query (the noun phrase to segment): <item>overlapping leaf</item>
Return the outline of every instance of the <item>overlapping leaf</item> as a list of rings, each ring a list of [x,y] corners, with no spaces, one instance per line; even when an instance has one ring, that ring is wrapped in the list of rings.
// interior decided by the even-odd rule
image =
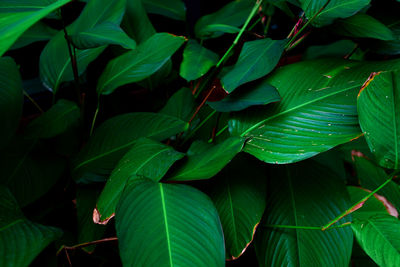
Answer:
[[[17,203],[8,189],[0,185],[0,243],[1,247],[0,252],[0,265],[6,267],[11,267],[28,266],[37,255],[51,242],[60,237],[62,232],[56,228],[41,225],[30,221],[26,219],[19,208]]]
[[[168,101],[164,107],[160,111],[160,113],[175,117],[180,119],[183,121],[188,121],[191,117],[196,107],[195,99],[190,89],[184,87],[178,91],[168,99]]]
[[[396,169],[400,169],[400,78],[400,71],[375,73],[365,84],[359,94],[357,105],[359,116],[360,125],[365,135],[368,145],[381,166],[388,168]]]
[[[396,60],[381,62],[361,62],[332,59],[327,60],[306,61],[286,66],[278,70],[265,80],[276,88],[283,99],[271,108],[265,110],[261,109],[246,110],[237,114],[230,122],[230,130],[233,135],[239,135],[249,139],[243,150],[266,162],[273,163],[289,163],[298,161],[312,156],[357,137],[361,134],[358,124],[356,98],[359,89],[371,72],[381,70],[396,69],[400,68],[400,61]]]
[[[116,229],[119,242],[120,255],[123,264],[129,266],[225,266],[225,251],[223,234],[217,212],[209,198],[201,192],[189,186],[157,183],[148,179],[142,179],[133,181],[124,191],[116,211]]]
[[[113,171],[108,181],[97,202],[96,213],[98,217],[97,223],[106,221],[115,213],[115,209],[125,186],[130,180],[146,177],[158,182],[165,174],[174,162],[182,158],[185,154],[175,151],[173,148],[149,139],[139,139],[124,156]]]
[[[163,140],[186,129],[188,124],[176,118],[163,114],[149,113],[128,113],[111,118],[98,127],[93,134],[86,145],[77,156],[73,163],[73,170],[76,180],[82,182],[86,181],[104,180],[104,177],[111,173],[117,163],[136,141],[138,138],[147,137],[156,140]]]
[[[186,18],[186,8],[184,2],[181,0],[143,0],[143,4],[147,12],[150,13],[158,14],[163,15],[170,18],[178,20],[183,20],[183,22]]]
[[[272,190],[266,194],[268,198],[265,218],[260,225],[255,238],[256,252],[261,266],[348,266],[350,258],[353,240],[353,236],[350,228],[337,228],[324,231],[305,229],[292,229],[276,228],[281,226],[319,227],[326,224],[347,209],[350,204],[344,183],[323,167],[317,164],[303,164],[289,165],[281,168],[278,173],[274,174],[268,187]],[[346,216],[337,223],[339,224],[349,222],[350,218]]]
[[[48,26],[44,23],[40,21],[36,23],[22,34],[12,46],[10,49],[16,49],[21,48],[35,42],[42,41],[46,41],[51,39],[57,32],[57,31]]]
[[[243,254],[252,241],[259,223],[262,217],[266,204],[266,177],[264,169],[257,163],[243,156],[238,156],[215,178],[215,182],[211,184],[211,188],[210,196],[215,205],[220,217],[224,233],[226,252],[226,259],[236,259]],[[242,168],[244,164],[247,168]]]
[[[0,122],[2,126],[2,130],[0,132],[0,148],[7,144],[17,129],[22,114],[23,100],[23,96],[22,83],[19,71],[17,66],[13,59],[9,57],[2,57],[0,60]]]
[[[133,50],[122,55],[110,61],[98,81],[97,90],[98,94],[110,94],[118,87],[126,84],[140,81],[148,77],[160,69],[184,42],[184,37],[174,36],[167,33],[157,33]]]
[[[22,0],[18,1],[10,0],[2,0],[0,3],[0,56],[2,56],[23,33],[26,30],[38,21],[53,11],[71,1],[72,0],[51,0],[43,2],[42,0]]]
[[[187,161],[170,176],[167,180],[178,181],[207,179],[218,173],[225,165],[229,163],[236,154],[240,152],[243,146],[244,140],[243,138],[232,137],[216,145],[205,146],[207,147],[202,146],[200,151],[188,153]],[[190,150],[195,151],[192,147]]]

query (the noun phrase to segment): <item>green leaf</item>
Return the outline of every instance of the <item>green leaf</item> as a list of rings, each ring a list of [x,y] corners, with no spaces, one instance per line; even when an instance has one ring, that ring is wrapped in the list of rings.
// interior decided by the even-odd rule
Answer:
[[[349,54],[355,49],[356,45],[357,44],[349,40],[340,40],[327,45],[309,46],[306,50],[302,57],[304,60],[308,60],[320,58],[334,57],[341,58]]]
[[[0,184],[6,185],[10,190],[21,206],[25,206],[33,202],[46,194],[62,175],[67,163],[64,159],[56,155],[46,147],[42,146],[37,141],[27,140],[17,138],[11,142],[9,146],[4,149],[0,155],[0,166],[2,173],[0,180]]]
[[[119,162],[113,171],[108,181],[97,202],[96,218],[96,222],[106,223],[115,213],[115,209],[125,186],[130,180],[146,177],[158,182],[165,174],[174,162],[182,158],[184,154],[176,151],[171,147],[149,139],[139,139]]]
[[[222,76],[221,81],[223,88],[229,93],[230,93],[242,84],[253,81],[266,75],[274,69],[283,53],[286,40],[272,40],[268,38],[259,40],[246,42],[242,49],[237,62],[229,71]]]
[[[200,39],[215,38],[221,36],[225,32],[231,33],[236,32],[237,27],[242,26],[250,13],[252,8],[254,4],[253,1],[243,0],[235,0],[226,5],[222,8],[216,12],[202,17],[198,20],[195,26],[195,32],[196,36]]]
[[[189,40],[184,50],[183,55],[183,60],[180,67],[180,76],[184,78],[185,80],[190,81],[195,80],[201,77],[208,72],[209,69],[217,63],[219,56],[215,53],[207,49],[202,46],[195,40]]]
[[[380,165],[386,168],[399,169],[400,167],[400,77],[400,73],[396,71],[394,72],[386,72],[373,74],[360,91],[358,98],[357,105],[359,116],[359,120],[361,128],[364,133],[367,142],[372,152],[375,156]]]
[[[76,192],[76,207],[78,226],[78,243],[80,244],[93,241],[98,240],[102,238],[107,227],[93,223],[93,211],[96,205],[96,200],[100,194],[101,190],[95,187],[79,186]],[[81,248],[90,253],[94,251],[95,247],[94,245],[90,246]]]
[[[123,19],[122,23],[122,27],[128,35],[132,38],[139,44],[145,41],[156,33],[156,32],[148,17],[143,5],[142,1],[127,1],[126,8],[126,12]],[[138,24],[141,27],[137,27]]]
[[[268,185],[271,191],[267,193],[268,198],[265,216],[257,231],[255,241],[256,253],[261,267],[262,266],[349,266],[353,237],[350,227],[328,229],[327,231],[304,229],[289,229],[273,227],[275,225],[309,227],[321,227],[339,215],[350,206],[345,186],[343,182],[322,166],[305,162],[300,164],[288,165],[279,169],[278,173],[273,174]],[[350,221],[349,215],[340,220],[337,224],[342,224]]]
[[[245,157],[238,156],[225,168],[217,176],[214,183],[211,184],[211,191],[210,196],[213,201],[221,219],[224,234],[226,250],[226,259],[236,259],[243,254],[252,241],[258,225],[262,217],[266,204],[266,182],[265,169],[258,164]]]
[[[209,198],[201,192],[189,186],[157,183],[148,179],[135,180],[125,189],[117,208],[116,215],[116,229],[119,242],[120,256],[124,266],[225,266],[225,251],[223,234],[217,212]]]
[[[129,113],[116,116],[106,121],[96,129],[86,145],[77,156],[73,162],[73,170],[76,181],[80,182],[84,182],[100,180],[104,180],[104,176],[108,176],[115,167],[117,163],[136,141],[138,138],[145,137],[160,141],[187,129],[187,123],[173,117],[167,115],[154,113],[142,113]]]
[[[171,19],[180,20],[184,21],[186,18],[186,8],[184,2],[181,0],[142,0],[143,4],[145,8],[148,13],[158,14],[171,18]]]
[[[364,220],[377,215],[388,215],[392,212],[396,210],[385,198],[377,194],[375,194],[369,198],[369,199],[362,203],[362,206],[352,212],[352,217],[357,220]],[[367,196],[371,191],[360,187],[348,186],[347,190],[350,196],[351,203],[356,203]]]
[[[381,22],[370,16],[365,14],[357,14],[355,15],[343,20],[338,20],[333,26],[333,30],[337,33],[345,36],[367,38],[372,38],[382,40],[392,40],[395,38],[391,30]]]
[[[274,87],[270,85],[264,80],[255,83],[253,87],[247,88],[239,89],[232,94],[230,94],[221,101],[213,102],[207,102],[209,106],[218,111],[219,112],[224,112],[239,111],[255,105],[265,105],[274,102],[280,101],[281,98],[278,92]]]
[[[189,121],[196,108],[196,104],[195,99],[190,89],[183,87],[173,95],[169,99],[167,103],[159,112],[160,113],[181,119],[183,121]]]
[[[18,127],[21,118],[23,105],[23,94],[22,83],[19,71],[17,66],[13,59],[9,57],[1,57],[0,60],[0,122],[1,126],[0,137],[0,148],[4,147],[10,140],[14,134]]]
[[[36,23],[22,34],[18,39],[12,46],[10,49],[18,49],[26,46],[32,43],[40,41],[47,41],[51,39],[57,32],[57,31],[43,23],[39,21],[39,22]]]
[[[6,267],[11,267],[28,266],[37,255],[50,243],[60,237],[62,233],[59,229],[38,224],[27,220],[23,215],[14,198],[7,188],[0,186],[0,245],[2,249],[0,251],[0,265]]]
[[[13,44],[27,29],[53,11],[71,1],[72,0],[49,0],[45,1],[39,0],[21,0],[17,1],[13,0],[2,0],[0,3],[0,56],[2,56]]]
[[[43,83],[48,89],[54,93],[57,92],[62,82],[70,81],[74,79],[73,71],[67,43],[64,37],[64,33],[60,31],[49,41],[41,53],[39,67],[40,77]],[[76,50],[77,66],[79,75],[83,74],[90,62],[91,62],[101,54],[105,48],[105,46],[96,48],[81,50]]]
[[[184,37],[174,36],[167,33],[157,33],[133,50],[122,55],[110,61],[98,81],[97,90],[98,94],[110,94],[118,87],[130,83],[137,82],[146,78],[160,69],[184,42]]]
[[[117,25],[110,22],[105,22],[101,24],[89,29],[70,36],[73,43],[77,48],[82,49],[93,48],[101,46],[106,45],[112,44],[119,45],[127,49],[133,49],[136,47],[136,43],[133,39],[129,38],[123,30]]]
[[[49,138],[54,137],[64,132],[70,128],[77,125],[79,122],[81,113],[79,108],[76,103],[63,99],[61,99],[47,111],[37,118],[30,123],[25,130],[25,137],[34,138]]]
[[[234,135],[238,135],[249,139],[244,148],[245,151],[268,163],[290,163],[302,160],[328,150],[335,146],[349,141],[361,135],[358,123],[356,104],[356,97],[359,89],[371,72],[390,69],[398,69],[400,65],[398,60],[381,62],[361,62],[333,59],[325,60],[306,61],[282,67],[269,76],[265,81],[277,89],[282,98],[280,102],[267,109],[249,109],[236,114],[230,121],[230,132]]]
[[[232,138],[227,139],[221,143],[216,145],[210,145],[207,150],[200,151],[199,153],[194,153],[188,156],[187,161],[170,176],[167,180],[177,181],[198,180],[203,179],[207,179],[214,176],[216,174],[227,164],[231,161],[234,156],[241,151],[243,144],[245,140],[242,138],[230,137]]]
[[[361,185],[365,188],[370,190],[374,190],[377,188],[387,180],[387,175],[385,171],[381,168],[377,166],[372,162],[363,157],[354,157],[355,164],[357,175]],[[400,209],[400,188],[395,182],[391,181],[386,186],[379,190],[379,194],[385,197],[399,209]]]
[[[386,55],[398,55],[400,52],[400,24],[396,22],[388,25],[386,26],[391,30],[395,37],[395,39],[390,41],[375,40],[375,41],[370,43],[372,50],[376,53]]]
[[[364,220],[354,221],[351,225],[355,236],[358,242],[365,252],[380,266],[400,266],[400,221],[395,217],[388,215],[384,216],[380,216],[372,217]]]
[[[310,19],[315,16],[316,16],[312,23],[314,26],[319,27],[325,26],[332,23],[335,19],[340,18],[346,18],[351,16],[355,14],[370,3],[370,0],[329,0],[299,0],[301,7],[305,12],[307,18]],[[321,12],[321,10],[325,5],[325,7]]]

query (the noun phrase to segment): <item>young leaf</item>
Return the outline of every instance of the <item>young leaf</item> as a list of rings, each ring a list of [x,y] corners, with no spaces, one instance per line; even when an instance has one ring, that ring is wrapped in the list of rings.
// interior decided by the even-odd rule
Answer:
[[[115,212],[115,209],[125,186],[130,180],[146,177],[158,182],[165,174],[174,162],[182,158],[185,154],[175,151],[173,148],[152,140],[143,138],[138,140],[119,162],[113,171],[108,181],[97,202],[97,210],[98,218],[97,223],[101,222],[108,221]]]
[[[184,37],[174,36],[167,33],[157,33],[133,50],[122,55],[110,61],[98,81],[97,90],[98,94],[110,94],[118,87],[130,83],[137,82],[146,78],[160,69],[184,42]]]
[[[44,23],[40,21],[36,23],[22,34],[18,39],[12,46],[10,50],[14,49],[18,49],[26,46],[32,43],[40,41],[47,41],[51,39],[57,32],[57,31],[52,28],[48,26]]]
[[[196,36],[200,39],[215,38],[221,36],[224,32],[232,33],[239,32],[240,29],[238,27],[242,26],[250,13],[252,8],[254,4],[252,1],[242,0],[236,0],[231,2],[216,12],[208,15],[204,16],[198,20],[195,26],[195,32]]]
[[[72,0],[49,0],[44,2],[41,0],[21,0],[17,1],[13,0],[2,0],[0,3],[0,58],[27,29],[53,11],[71,1]]]
[[[400,167],[400,84],[400,71],[376,73],[369,78],[361,89],[358,97],[357,106],[359,117],[360,126],[364,133],[368,144],[380,165],[386,168],[399,169]]]
[[[239,111],[255,105],[265,105],[274,102],[280,101],[281,98],[276,88],[270,85],[264,80],[257,82],[250,88],[244,88],[241,90],[240,88],[232,94],[229,95],[220,101],[214,102],[207,102],[209,106],[218,111],[219,112],[224,112]]]
[[[221,267],[225,265],[225,252],[223,235],[217,212],[209,198],[201,192],[189,186],[157,183],[148,179],[135,180],[126,187],[117,207],[116,214],[116,229],[119,242],[120,255],[123,265],[130,266],[212,266]]]
[[[355,14],[370,3],[370,0],[352,0],[354,1],[342,0],[299,0],[301,7],[305,12],[307,18],[310,19],[315,17],[312,23],[314,26],[319,27],[325,26],[332,23],[335,19],[340,18],[346,18],[351,16]]]
[[[226,258],[232,260],[236,259],[243,254],[252,241],[266,206],[266,177],[264,169],[257,163],[245,157],[238,156],[225,168],[215,178],[215,182],[210,185],[211,189],[210,196],[213,201],[221,219],[224,234],[226,250]],[[247,168],[242,168],[244,164]]]
[[[58,102],[47,111],[39,117],[31,122],[27,127],[25,131],[25,137],[34,138],[49,138],[54,137],[64,132],[73,126],[78,124],[81,115],[79,107],[73,102],[61,98]]]
[[[184,50],[183,55],[183,60],[180,67],[180,76],[184,78],[185,80],[190,81],[197,79],[201,77],[208,72],[209,69],[217,63],[219,56],[215,53],[207,49],[202,46],[195,40],[189,40]]]
[[[160,113],[181,119],[183,121],[189,121],[196,107],[195,99],[190,89],[184,87],[178,91],[170,97],[167,103],[159,112]]]
[[[145,8],[148,13],[164,15],[165,16],[172,19],[185,21],[186,17],[186,8],[184,2],[181,0],[143,0],[143,4]]]
[[[127,49],[133,49],[136,47],[136,43],[133,39],[129,38],[123,30],[117,25],[110,22],[105,22],[101,24],[89,29],[70,36],[73,43],[78,49],[85,49],[98,47],[100,46],[112,44],[119,45]]]
[[[2,249],[0,249],[0,265],[5,267],[22,266],[28,266],[32,261],[47,245],[61,236],[62,232],[57,228],[45,226],[32,222],[25,218],[16,201],[8,189],[3,186],[0,186],[0,245]]]
[[[355,236],[358,242],[365,252],[380,266],[396,266],[400,265],[400,221],[395,217],[388,215],[382,215],[373,217],[363,220],[356,220],[351,225]]]
[[[163,114],[151,113],[129,113],[113,117],[105,122],[97,128],[84,148],[82,149],[73,162],[73,170],[75,178],[78,182],[84,182],[102,180],[114,169],[117,163],[122,157],[139,138],[145,137],[161,141],[186,129],[188,124],[176,118]]]
[[[284,50],[286,40],[272,40],[268,38],[259,40],[246,42],[242,49],[238,60],[234,67],[222,76],[221,81],[223,88],[229,93],[230,93],[242,84],[255,80],[264,76],[273,70],[277,64]]]
[[[324,231],[318,230],[318,227],[327,223],[339,215],[350,206],[346,189],[343,182],[332,174],[329,170],[317,164],[301,163],[280,168],[278,173],[274,174],[268,186],[272,191],[267,193],[268,199],[265,217],[259,227],[255,239],[256,253],[261,267],[262,266],[349,266],[353,237],[350,227],[330,229]],[[301,229],[277,228],[281,226],[317,227],[317,229]],[[349,222],[351,218],[347,216],[340,220],[338,224]]]
[[[201,152],[188,155],[188,158],[184,165],[175,171],[168,179],[174,181],[183,181],[192,180],[207,179],[214,176],[216,174],[227,164],[231,161],[234,156],[242,150],[243,144],[245,140],[241,138],[232,137],[227,139],[221,143],[216,145],[212,145],[206,150],[201,151]]]
[[[333,26],[333,30],[337,33],[346,36],[354,37],[371,38],[382,40],[393,40],[395,37],[391,30],[381,22],[370,16],[365,14],[357,14],[353,16],[342,20],[338,20]]]
[[[356,97],[359,89],[371,72],[375,71],[400,68],[400,61],[370,62],[361,62],[333,59],[327,60],[305,61],[283,67],[267,78],[266,82],[277,88],[283,100],[268,109],[262,109],[246,110],[235,115],[229,123],[231,134],[249,138],[244,148],[245,151],[268,163],[290,163],[305,159],[338,145],[349,141],[361,135],[358,123],[356,105]]]
[[[22,83],[19,71],[17,66],[13,59],[9,57],[1,57],[0,60],[0,122],[1,126],[0,137],[0,148],[4,147],[10,140],[16,131],[19,124],[22,113],[23,103],[23,94]]]

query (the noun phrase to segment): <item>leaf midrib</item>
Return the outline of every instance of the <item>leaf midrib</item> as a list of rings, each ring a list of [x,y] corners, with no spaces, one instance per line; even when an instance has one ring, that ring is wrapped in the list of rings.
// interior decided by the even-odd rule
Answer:
[[[293,209],[294,225],[298,227],[297,214],[295,199],[292,182],[291,179],[291,174],[288,168],[286,167],[287,176],[288,182],[288,187],[290,192],[291,200],[291,204]],[[296,249],[298,260],[299,266],[301,266],[301,262],[300,255],[301,255],[300,251],[301,245],[299,241],[299,231],[298,229],[294,229],[294,230],[296,233],[296,242],[297,244]]]
[[[395,169],[398,169],[399,165],[398,160],[399,162],[399,158],[398,144],[399,146],[397,139],[398,138],[397,131],[396,109],[396,102],[395,95],[396,97],[395,91],[397,87],[396,80],[394,76],[394,75],[393,71],[391,74],[392,82],[392,93],[393,99],[392,103],[393,121],[394,135],[395,153]]]
[[[167,214],[166,207],[166,202],[165,200],[163,187],[162,183],[159,183],[159,187],[161,196],[162,208],[163,215],[165,228],[166,233],[167,245],[168,249],[169,263],[171,267],[173,267],[172,256],[170,240],[169,230]]]

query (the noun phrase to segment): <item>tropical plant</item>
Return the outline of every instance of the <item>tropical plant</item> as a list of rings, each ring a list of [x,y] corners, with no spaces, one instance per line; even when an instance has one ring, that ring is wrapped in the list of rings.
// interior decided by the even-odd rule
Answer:
[[[171,266],[400,266],[400,189],[398,180],[400,167],[400,1],[340,0],[233,0],[229,1],[173,0],[1,0],[0,5],[0,157],[0,266],[54,265]]]

